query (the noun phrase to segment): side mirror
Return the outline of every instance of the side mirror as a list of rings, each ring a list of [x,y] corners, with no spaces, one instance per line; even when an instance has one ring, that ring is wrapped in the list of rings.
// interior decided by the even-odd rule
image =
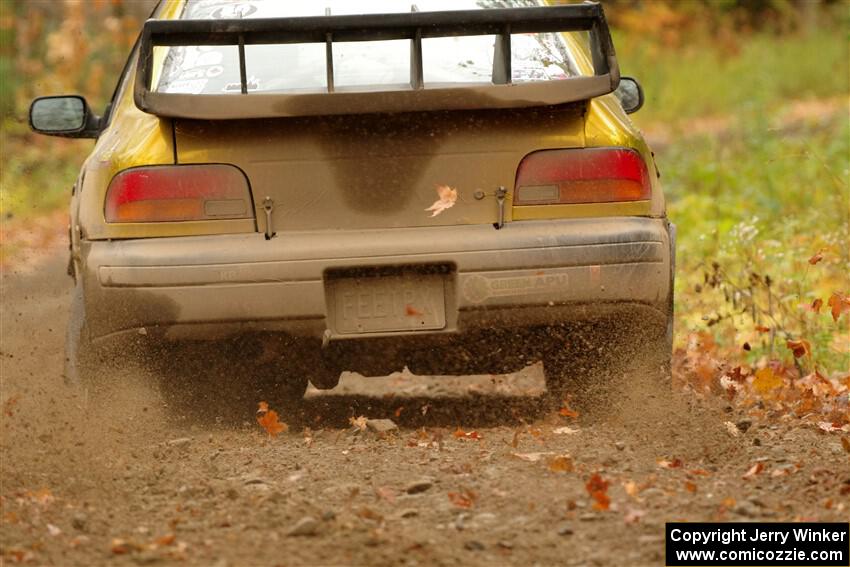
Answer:
[[[100,132],[100,118],[92,113],[86,101],[83,97],[75,95],[62,95],[36,98],[31,104],[29,112],[29,123],[33,131],[47,135],[76,138],[96,138]]]
[[[642,87],[637,80],[631,77],[621,77],[620,82],[617,88],[614,92],[615,96],[619,99],[624,111],[628,114],[634,113],[642,107],[644,103],[644,96]]]

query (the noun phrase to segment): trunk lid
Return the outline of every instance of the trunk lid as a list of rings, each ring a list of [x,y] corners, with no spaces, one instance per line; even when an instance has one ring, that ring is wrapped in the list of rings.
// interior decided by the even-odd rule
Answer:
[[[496,223],[500,214],[495,192],[500,185],[512,193],[517,165],[526,154],[540,149],[584,146],[583,104],[558,107],[390,114],[346,115],[277,119],[224,121],[175,120],[176,151],[179,163],[228,163],[240,167],[250,180],[260,232],[267,228],[263,200],[270,198],[274,206],[271,212],[273,231],[345,230]],[[434,215],[429,209],[440,197],[439,188],[447,186],[457,191],[455,204]],[[506,220],[510,220],[510,193],[506,201]]]

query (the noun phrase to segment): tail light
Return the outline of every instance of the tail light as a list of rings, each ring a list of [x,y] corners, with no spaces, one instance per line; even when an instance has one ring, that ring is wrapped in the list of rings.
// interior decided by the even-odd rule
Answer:
[[[122,171],[113,178],[108,188],[105,203],[105,220],[110,223],[134,223],[253,218],[254,214],[248,181],[242,171],[231,165],[221,164],[136,167]]]
[[[631,149],[621,148],[581,148],[538,151],[527,155],[519,165],[514,194],[514,205],[572,204],[618,202],[646,200],[650,198],[651,188],[647,167],[639,153]]]

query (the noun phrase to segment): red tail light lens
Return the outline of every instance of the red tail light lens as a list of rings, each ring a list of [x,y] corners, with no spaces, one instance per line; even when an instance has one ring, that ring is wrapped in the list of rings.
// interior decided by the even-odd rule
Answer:
[[[236,167],[224,164],[138,167],[122,171],[113,178],[107,191],[105,203],[105,220],[110,223],[132,223],[253,218],[254,214],[248,181],[243,173]]]
[[[650,198],[651,188],[647,167],[639,153],[631,149],[621,148],[583,148],[579,149],[547,150],[535,152],[526,156],[519,165],[514,194],[514,205],[602,203],[646,200]]]

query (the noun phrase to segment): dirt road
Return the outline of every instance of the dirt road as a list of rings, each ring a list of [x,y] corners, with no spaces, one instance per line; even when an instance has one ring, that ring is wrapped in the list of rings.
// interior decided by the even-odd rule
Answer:
[[[539,367],[518,376],[441,379],[398,374],[381,380],[346,376],[338,389],[327,393],[309,392],[303,416],[282,416],[290,430],[272,439],[259,427],[252,413],[224,398],[201,402],[197,392],[217,387],[203,375],[185,387],[163,387],[141,370],[127,365],[111,375],[111,394],[87,405],[62,382],[63,336],[70,287],[60,249],[25,270],[6,269],[2,281],[2,512],[0,516],[0,552],[3,562],[54,565],[405,565],[663,565],[663,522],[677,520],[847,520],[849,503],[841,488],[850,481],[850,465],[839,439],[793,422],[758,422],[723,404],[675,396],[661,388],[640,387],[619,415],[565,417],[543,397]],[[399,429],[383,433],[350,425],[348,418],[393,419]]]

